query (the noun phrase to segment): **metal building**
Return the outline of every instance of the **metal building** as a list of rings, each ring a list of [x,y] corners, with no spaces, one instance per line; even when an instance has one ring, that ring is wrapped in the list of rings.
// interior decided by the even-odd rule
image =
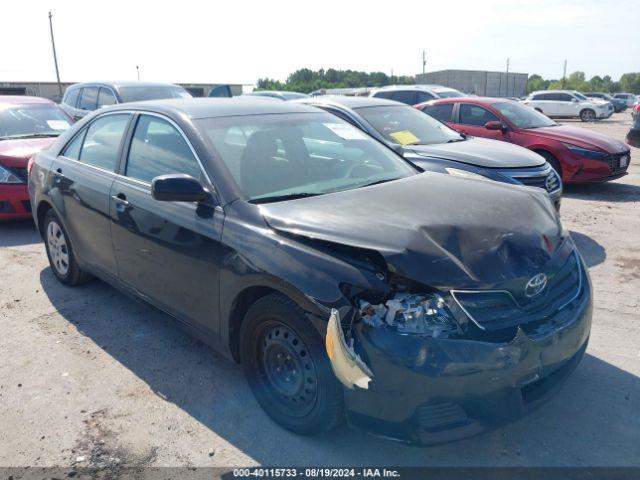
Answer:
[[[521,97],[527,95],[527,88],[528,74],[524,73],[507,72],[476,71],[470,70],[443,70],[416,75],[416,84],[437,84],[456,89],[469,94],[493,97]]]

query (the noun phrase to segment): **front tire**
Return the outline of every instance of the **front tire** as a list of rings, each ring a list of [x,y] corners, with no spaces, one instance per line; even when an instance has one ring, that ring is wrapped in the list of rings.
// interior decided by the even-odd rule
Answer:
[[[546,161],[551,165],[561,178],[562,178],[562,169],[560,163],[556,157],[552,154],[546,151],[537,151],[538,154],[545,158]]]
[[[596,120],[596,115],[594,110],[590,109],[585,109],[580,112],[579,116],[582,122],[592,122]]]
[[[53,210],[49,210],[46,214],[42,224],[43,228],[46,251],[52,271],[58,280],[64,284],[74,286],[83,283],[90,278],[89,275],[82,271],[78,264],[71,245],[68,235],[61,222]]]
[[[307,318],[303,309],[290,299],[280,294],[273,294],[261,298],[252,305],[245,316],[241,329],[241,359],[248,382],[259,404],[272,419],[284,428],[299,434],[309,435],[327,431],[339,424],[343,414],[343,399],[342,388],[332,371],[321,337]]]

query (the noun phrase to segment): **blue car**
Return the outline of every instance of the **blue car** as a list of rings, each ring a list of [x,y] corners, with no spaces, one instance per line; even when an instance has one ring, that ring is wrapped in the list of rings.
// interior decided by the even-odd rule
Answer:
[[[538,187],[547,191],[556,208],[560,208],[562,189],[562,181],[555,171],[543,157],[527,149],[500,141],[471,137],[457,132],[441,122],[405,104],[389,100],[369,97],[319,96],[295,101],[322,109],[352,124],[386,145],[423,170],[433,171],[466,177],[477,177],[512,184]]]

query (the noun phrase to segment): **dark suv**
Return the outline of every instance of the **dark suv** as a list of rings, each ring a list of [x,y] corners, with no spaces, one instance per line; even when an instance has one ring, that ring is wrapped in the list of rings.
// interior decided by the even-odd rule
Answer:
[[[138,101],[148,100],[178,98],[191,98],[191,94],[183,88],[177,85],[163,83],[141,82],[93,82],[89,83],[77,83],[67,88],[61,102],[63,109],[76,120],[80,119],[92,111],[116,104]]]
[[[259,404],[279,424],[297,433],[310,434],[334,428],[343,418],[372,431],[416,443],[450,441],[507,423],[530,411],[556,391],[582,358],[590,334],[591,288],[586,267],[543,190],[435,173],[422,173],[395,152],[338,117],[309,106],[247,97],[232,99],[163,100],[111,107],[91,114],[63,134],[51,148],[38,154],[28,180],[34,218],[43,237],[53,275],[69,287],[96,276],[162,309],[185,324],[189,330],[241,364]]]

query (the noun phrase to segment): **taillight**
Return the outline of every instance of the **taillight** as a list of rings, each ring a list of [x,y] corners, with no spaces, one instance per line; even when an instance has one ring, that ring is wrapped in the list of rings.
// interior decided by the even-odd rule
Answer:
[[[33,166],[35,162],[35,160],[33,156],[29,159],[27,167],[27,169],[28,174],[30,174],[32,170]]]

